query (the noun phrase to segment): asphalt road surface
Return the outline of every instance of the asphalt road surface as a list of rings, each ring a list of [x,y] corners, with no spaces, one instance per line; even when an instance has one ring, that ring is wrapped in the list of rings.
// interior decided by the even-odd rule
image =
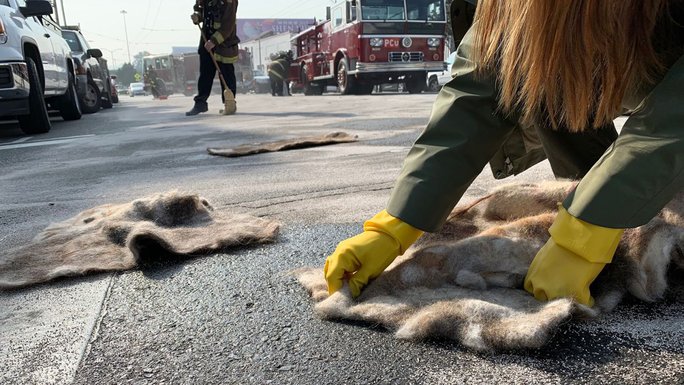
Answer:
[[[339,241],[360,231],[362,221],[383,209],[406,152],[427,122],[435,95],[386,94],[348,97],[336,96],[273,98],[269,95],[239,95],[237,116],[219,116],[220,100],[216,94],[210,100],[211,112],[195,117],[184,117],[193,99],[179,96],[165,101],[122,96],[120,104],[72,123],[56,119],[51,133],[24,137],[14,123],[0,124],[0,251],[25,243],[51,222],[63,220],[95,205],[128,201],[155,193],[174,189],[201,194],[219,208],[274,218],[285,224],[277,243],[181,262],[159,262],[142,270],[62,280],[23,290],[0,293],[0,384],[525,384],[536,383],[579,384],[680,384],[684,382],[684,292],[679,288],[658,304],[631,302],[597,321],[567,323],[542,351],[476,355],[449,341],[414,343],[395,340],[391,333],[370,325],[321,321],[312,314],[312,301],[287,272],[300,267],[320,266]],[[327,133],[341,130],[359,136],[360,142],[232,159],[208,156],[206,148]],[[474,199],[497,185],[486,168],[463,199]],[[511,181],[535,181],[553,178],[547,163],[543,163]]]

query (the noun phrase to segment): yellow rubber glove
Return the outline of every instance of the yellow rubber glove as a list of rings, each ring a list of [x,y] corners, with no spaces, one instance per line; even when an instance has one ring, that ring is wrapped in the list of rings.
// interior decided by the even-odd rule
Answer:
[[[538,300],[550,300],[563,297],[573,297],[580,303],[590,306],[594,306],[594,300],[591,296],[589,287],[602,270],[612,259],[624,229],[612,229],[590,224],[574,217],[559,205],[559,212],[553,224],[549,230],[551,237],[548,241],[536,255],[528,271],[523,287]]]
[[[327,257],[324,272],[330,295],[342,288],[344,280],[348,279],[353,298],[359,296],[363,288],[367,285],[368,281],[377,277],[389,266],[396,257],[404,253],[424,232],[415,228],[383,210],[372,218],[364,223],[364,232],[339,243],[334,253]]]

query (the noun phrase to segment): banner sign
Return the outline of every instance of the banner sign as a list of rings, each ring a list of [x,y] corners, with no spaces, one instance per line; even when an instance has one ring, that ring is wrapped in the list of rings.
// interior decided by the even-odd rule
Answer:
[[[314,18],[308,19],[237,19],[237,34],[241,41],[244,42],[255,39],[267,32],[273,32],[277,34],[285,32],[289,32],[298,33],[310,27],[314,24]]]

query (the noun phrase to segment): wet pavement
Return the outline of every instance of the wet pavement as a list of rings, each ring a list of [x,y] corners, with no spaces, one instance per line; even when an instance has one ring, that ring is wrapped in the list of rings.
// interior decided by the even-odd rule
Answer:
[[[435,94],[347,96],[273,98],[265,95],[238,95],[238,116],[218,116],[218,97],[211,98],[211,112],[190,119],[182,113],[191,107],[192,98],[172,97],[167,101],[122,97],[120,105],[73,123],[56,120],[52,132],[42,136],[24,137],[13,124],[0,124],[0,225],[0,249],[4,251],[24,243],[51,222],[60,221],[98,204],[128,201],[146,195],[174,189],[202,194],[217,208],[266,216],[284,223],[278,242],[185,261],[151,261],[141,270],[61,280],[27,289],[0,293],[0,384],[440,384],[543,383],[576,384],[616,383],[639,384],[684,384],[684,288],[675,288],[665,300],[656,304],[629,302],[599,320],[564,324],[548,346],[541,351],[474,354],[448,341],[413,343],[395,339],[392,333],[368,324],[323,322],[312,314],[312,301],[288,272],[301,267],[320,266],[337,242],[360,231],[362,221],[383,209],[406,152],[427,121]],[[206,148],[329,133],[337,130],[358,135],[360,142],[232,159],[208,156]],[[470,200],[499,185],[486,168],[463,199]],[[505,182],[553,179],[547,163],[542,163],[520,176]]]

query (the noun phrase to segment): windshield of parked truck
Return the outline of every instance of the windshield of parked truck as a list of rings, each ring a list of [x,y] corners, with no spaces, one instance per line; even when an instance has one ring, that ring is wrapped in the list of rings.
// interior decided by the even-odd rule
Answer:
[[[68,44],[72,52],[83,52],[83,48],[82,48],[77,35],[76,32],[70,31],[62,31],[62,35],[64,39]]]
[[[404,0],[364,0],[361,6],[362,19],[367,20],[405,20],[404,10]]]
[[[406,0],[408,20],[435,21],[446,21],[444,0]]]

